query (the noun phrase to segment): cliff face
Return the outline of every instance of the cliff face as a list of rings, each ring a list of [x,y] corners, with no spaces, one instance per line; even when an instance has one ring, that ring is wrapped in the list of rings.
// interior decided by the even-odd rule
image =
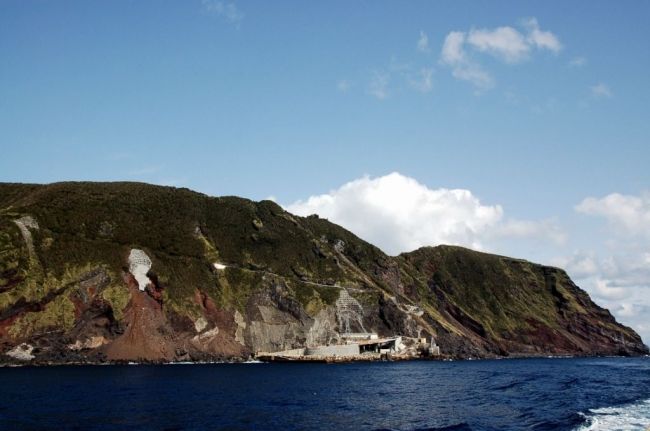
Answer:
[[[542,353],[559,354],[592,354],[621,355],[644,352],[646,348],[633,330],[617,323],[609,311],[600,307],[591,300],[588,294],[573,283],[565,271],[557,268],[533,264],[528,261],[476,252],[458,247],[441,246],[433,248],[425,248],[400,256],[416,269],[435,297],[432,301],[444,320],[475,345],[498,355],[534,355]]]
[[[213,198],[187,190],[133,183],[59,183],[50,185],[0,184],[0,361],[153,360],[159,361],[244,358],[258,351],[272,351],[336,342],[341,332],[375,331],[381,335],[434,336],[444,353],[460,357],[563,354],[640,354],[648,352],[635,332],[617,323],[609,312],[599,307],[560,270],[513,259],[445,246],[426,248],[392,258],[340,227],[318,217],[295,217],[271,201],[254,202],[234,197]]]

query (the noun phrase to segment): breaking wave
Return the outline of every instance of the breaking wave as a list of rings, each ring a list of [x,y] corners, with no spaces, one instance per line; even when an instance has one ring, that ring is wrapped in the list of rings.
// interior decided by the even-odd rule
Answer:
[[[646,431],[650,429],[650,398],[634,403],[620,406],[592,409],[583,415],[587,422],[583,425],[576,429],[576,431],[599,431],[603,430],[612,431]]]

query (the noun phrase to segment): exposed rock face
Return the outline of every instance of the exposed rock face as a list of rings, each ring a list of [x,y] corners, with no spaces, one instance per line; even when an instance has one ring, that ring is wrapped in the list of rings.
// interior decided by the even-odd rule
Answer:
[[[74,344],[68,345],[69,349],[74,351],[88,349],[96,349],[102,346],[108,342],[103,336],[92,336],[83,341],[77,340]]]
[[[6,355],[14,359],[21,361],[31,361],[34,357],[33,353],[34,347],[26,343],[23,343],[6,352]]]
[[[129,267],[129,271],[137,281],[139,290],[144,291],[151,282],[147,275],[147,274],[151,268],[152,264],[151,260],[144,251],[137,249],[131,249],[128,259]]]
[[[611,314],[591,301],[587,293],[577,287],[562,269],[538,265],[522,260],[469,251],[458,247],[441,246],[433,248],[424,248],[401,256],[424,276],[430,290],[435,296],[436,308],[447,321],[455,323],[465,337],[474,341],[474,345],[483,345],[485,350],[501,355],[510,354],[530,355],[543,354],[584,354],[623,355],[647,350],[640,338],[634,331],[617,323]]]
[[[39,228],[37,221],[33,217],[29,216],[24,216],[20,218],[13,221],[19,228],[24,240],[29,253],[29,258],[36,258],[36,252],[35,252],[31,233],[29,229],[34,229],[38,230]]]
[[[109,360],[132,360],[136,358],[143,360],[170,360],[174,359],[176,344],[175,335],[159,303],[153,298],[139,290],[138,285],[133,277],[125,277],[129,289],[130,301],[124,314],[124,320],[125,330],[107,345],[105,352]]]
[[[342,333],[372,331],[384,336],[434,337],[444,354],[460,357],[565,354],[642,354],[648,351],[635,332],[617,323],[608,311],[597,306],[562,270],[504,257],[484,254],[456,247],[441,246],[390,257],[340,227],[314,216],[305,218],[294,216],[268,200],[257,203],[237,198],[212,198],[186,190],[132,183],[61,183],[49,185],[0,184],[0,362],[153,361],[239,359],[261,351],[269,352],[337,343]]]

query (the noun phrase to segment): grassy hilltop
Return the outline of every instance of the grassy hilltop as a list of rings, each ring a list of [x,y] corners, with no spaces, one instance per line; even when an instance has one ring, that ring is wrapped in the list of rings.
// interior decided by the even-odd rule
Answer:
[[[647,352],[636,332],[617,323],[608,311],[599,307],[559,269],[450,246],[424,248],[392,258],[338,225],[314,216],[304,218],[290,214],[271,201],[256,202],[236,197],[211,197],[188,190],[137,183],[68,183],[44,185],[0,184],[0,359],[13,360],[22,353],[39,361],[168,360],[246,357],[257,351],[271,351],[333,341],[341,331],[335,304],[344,288],[364,309],[356,328],[375,331],[383,335],[434,336],[444,352],[457,357],[564,354],[639,354]],[[142,250],[151,260],[147,290],[140,293],[129,267],[128,256],[132,249]]]

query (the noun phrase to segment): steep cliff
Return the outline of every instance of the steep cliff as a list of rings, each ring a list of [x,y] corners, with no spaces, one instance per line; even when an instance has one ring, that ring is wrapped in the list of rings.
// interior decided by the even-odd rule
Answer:
[[[443,245],[391,257],[342,228],[321,218],[293,216],[271,201],[254,202],[236,197],[211,197],[188,190],[134,183],[58,183],[49,185],[0,184],[0,361],[30,360],[48,362],[124,360],[150,360],[159,361],[245,358],[258,351],[271,351],[336,342],[343,331],[374,331],[382,335],[435,336],[443,352],[457,357],[562,354],[640,354],[648,352],[636,332],[617,323],[609,312],[599,307],[559,269]],[[345,315],[342,304],[354,302],[355,313]]]

